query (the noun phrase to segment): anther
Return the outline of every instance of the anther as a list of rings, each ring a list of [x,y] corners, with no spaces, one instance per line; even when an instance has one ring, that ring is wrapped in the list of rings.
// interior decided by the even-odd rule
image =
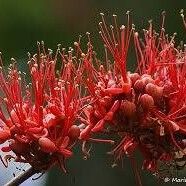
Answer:
[[[135,30],[135,24],[132,24],[132,30]]]
[[[81,53],[81,57],[84,58],[86,55],[83,53]]]
[[[102,26],[103,23],[101,22],[97,23],[100,25],[98,26]]]
[[[129,9],[126,13],[126,15],[129,15],[130,13]]]
[[[136,32],[134,33],[135,37],[138,37],[139,33],[138,35],[138,32]]]
[[[150,25],[151,23],[152,25],[153,20],[151,19],[148,21]]]
[[[74,46],[78,47],[79,45],[79,43],[78,42],[74,42]]]
[[[182,9],[181,8],[180,13],[181,17],[184,18],[184,10]]]
[[[162,11],[161,15],[162,13],[162,16],[164,16],[166,15],[166,11]]]
[[[61,46],[61,44],[57,44],[57,47],[60,48]]]
[[[124,30],[125,28],[125,26],[123,24],[120,28],[120,30]]]
[[[13,62],[17,61],[13,58],[11,58],[11,61]]]

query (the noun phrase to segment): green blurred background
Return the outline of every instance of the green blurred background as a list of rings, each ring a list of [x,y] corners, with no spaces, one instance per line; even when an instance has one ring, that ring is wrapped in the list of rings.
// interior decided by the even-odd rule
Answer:
[[[18,60],[21,68],[24,69],[25,67],[27,56],[27,52],[35,53],[37,50],[36,42],[41,40],[45,41],[46,46],[54,50],[57,48],[57,44],[61,43],[63,47],[73,46],[73,42],[78,39],[79,34],[84,35],[87,31],[92,33],[92,39],[96,50],[101,57],[103,51],[98,32],[98,23],[100,20],[99,12],[104,12],[108,18],[112,16],[113,13],[118,15],[119,19],[119,22],[123,23],[126,10],[131,10],[132,14],[133,20],[137,28],[147,27],[149,19],[153,19],[155,27],[159,28],[161,17],[161,13],[164,9],[167,15],[166,20],[166,27],[167,33],[173,34],[174,32],[178,32],[177,41],[181,40],[185,41],[185,33],[179,13],[180,9],[186,9],[186,0],[101,0],[37,0],[0,0],[0,52],[2,50],[4,62],[8,63],[11,57],[13,57]],[[53,185],[58,186],[130,186],[135,185],[135,181],[129,161],[125,159],[122,166],[111,168],[112,159],[105,152],[109,151],[109,146],[96,145],[92,149],[91,158],[86,161],[82,160],[82,155],[79,149],[75,152],[75,156],[67,163],[69,172],[66,176],[58,170],[54,169],[50,171],[47,180],[47,186]],[[156,179],[151,175],[145,172],[142,172],[142,180],[144,186],[153,185],[158,185]],[[130,59],[134,59],[132,55]],[[174,185],[172,184],[164,184],[167,185]],[[86,41],[86,36],[84,40]]]

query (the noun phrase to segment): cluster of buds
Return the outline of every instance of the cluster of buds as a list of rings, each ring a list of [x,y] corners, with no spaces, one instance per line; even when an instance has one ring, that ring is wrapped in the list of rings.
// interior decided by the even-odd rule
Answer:
[[[0,77],[1,98],[0,121],[0,143],[8,142],[0,149],[5,152],[13,151],[16,156],[8,155],[1,159],[6,167],[8,160],[12,158],[16,161],[30,163],[35,169],[44,170],[57,163],[65,172],[64,160],[72,155],[72,147],[78,142],[82,143],[82,149],[85,156],[89,156],[89,151],[86,147],[86,142],[97,142],[114,144],[114,138],[117,145],[110,152],[114,157],[116,161],[126,155],[132,158],[136,150],[140,151],[144,158],[142,167],[147,170],[158,173],[160,164],[174,163],[176,167],[182,167],[178,162],[186,160],[186,52],[184,44],[176,47],[174,39],[176,34],[169,38],[165,33],[164,24],[165,17],[164,12],[160,33],[155,32],[151,20],[147,30],[143,29],[144,35],[142,40],[131,21],[129,13],[127,11],[127,25],[118,28],[116,15],[113,15],[115,25],[108,27],[103,14],[101,14],[102,22],[99,23],[100,29],[100,34],[104,44],[106,57],[103,63],[98,60],[95,53],[88,33],[88,49],[86,53],[82,52],[80,40],[74,43],[77,55],[73,55],[73,48],[69,49],[68,54],[58,48],[54,56],[50,50],[46,53],[43,43],[38,45],[38,54],[29,57],[29,75],[32,83],[27,84],[24,73],[19,72],[14,59],[7,72],[1,66]],[[127,70],[127,56],[129,47],[132,37],[137,59],[137,67],[134,73]],[[109,139],[94,138],[100,134],[106,135]],[[108,60],[111,55],[114,61]],[[185,24],[183,12],[182,17]]]

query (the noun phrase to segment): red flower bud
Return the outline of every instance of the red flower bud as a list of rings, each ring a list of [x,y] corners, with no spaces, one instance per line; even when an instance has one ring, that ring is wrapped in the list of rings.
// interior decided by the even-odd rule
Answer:
[[[147,94],[145,94],[141,96],[139,101],[142,107],[147,110],[151,109],[154,105],[154,101],[153,97]]]
[[[72,125],[69,130],[68,135],[69,137],[73,139],[77,139],[80,135],[80,130],[78,126],[76,125]]]
[[[53,142],[49,139],[45,137],[41,137],[38,141],[38,142],[40,146],[42,151],[48,153],[52,153],[57,151],[57,148],[55,144],[53,143],[55,142]]]
[[[134,116],[134,115],[136,111],[136,106],[133,102],[127,101],[123,101],[121,104],[121,109],[123,112],[123,113],[125,116],[130,118],[130,117]]]

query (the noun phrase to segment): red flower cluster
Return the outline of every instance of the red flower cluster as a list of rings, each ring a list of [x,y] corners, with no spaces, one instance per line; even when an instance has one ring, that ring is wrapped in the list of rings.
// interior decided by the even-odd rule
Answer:
[[[116,15],[114,15],[114,21],[115,25],[108,27],[104,19],[104,15],[102,13],[102,22],[99,23],[100,27],[100,34],[104,42],[106,51],[106,58],[105,63],[99,64],[96,58],[92,57],[92,47],[89,43],[89,50],[84,61],[84,65],[86,70],[85,83],[94,104],[84,109],[84,118],[88,124],[80,136],[81,139],[89,138],[89,136],[97,133],[105,133],[109,136],[118,136],[121,142],[110,152],[115,156],[116,160],[121,158],[125,154],[130,157],[132,157],[137,148],[144,157],[143,168],[154,172],[158,171],[161,164],[175,163],[173,164],[179,167],[179,161],[183,161],[186,156],[186,93],[186,54],[184,46],[175,47],[174,40],[176,33],[169,39],[165,33],[164,24],[165,16],[163,12],[163,21],[161,30],[159,34],[154,31],[150,20],[148,30],[144,30],[144,39],[140,41],[138,32],[136,32],[134,27],[130,22],[128,11],[127,16],[128,21],[127,26],[122,25],[119,30],[117,24]],[[133,37],[137,60],[137,67],[134,73],[127,71],[127,53],[131,36]],[[114,63],[110,62],[109,57],[108,50],[114,59]]]
[[[8,158],[13,158],[17,161],[30,163],[35,169],[47,169],[54,164],[58,163],[64,171],[64,160],[72,155],[72,148],[78,140],[83,142],[82,149],[87,157],[89,153],[85,146],[86,142],[100,142],[113,144],[115,137],[118,139],[118,144],[111,152],[117,161],[125,154],[132,158],[135,151],[138,149],[144,157],[143,168],[155,172],[159,170],[159,165],[171,162],[178,166],[178,162],[185,159],[186,155],[186,61],[186,53],[183,45],[176,47],[174,39],[176,34],[169,38],[165,33],[164,24],[164,13],[162,27],[159,34],[155,32],[151,20],[147,30],[143,30],[144,34],[143,39],[139,39],[139,34],[135,31],[135,27],[131,24],[129,12],[127,12],[127,25],[118,28],[116,15],[114,15],[114,26],[107,27],[103,14],[101,14],[102,20],[99,24],[100,28],[100,34],[104,43],[106,56],[105,60],[102,64],[97,58],[90,40],[89,33],[88,51],[83,54],[80,44],[80,40],[74,43],[76,48],[76,55],[73,55],[73,50],[71,47],[67,54],[59,49],[53,58],[50,50],[47,54],[44,47],[39,45],[38,54],[29,58],[29,74],[31,78],[31,83],[27,84],[24,74],[18,71],[15,60],[10,66],[7,73],[2,67],[0,74],[1,99],[0,122],[0,143],[8,142],[8,146],[4,146],[1,150],[5,152],[12,151],[15,153],[15,157],[7,155],[4,162],[6,166]],[[134,73],[127,70],[127,55],[131,38],[133,38],[137,61],[137,67]],[[110,140],[93,138],[98,134],[106,134]],[[114,62],[109,61],[109,56],[112,56]],[[60,60],[61,61],[60,68],[56,62]],[[182,13],[183,21],[184,17]]]
[[[17,157],[15,157],[8,155],[5,158],[4,165],[7,166],[7,162],[10,158],[14,158],[15,161],[28,163],[38,170],[46,169],[56,163],[58,163],[65,172],[64,160],[72,155],[72,148],[76,142],[80,134],[80,129],[76,124],[77,114],[83,104],[80,97],[80,91],[79,82],[81,77],[77,72],[82,67],[76,67],[73,62],[72,53],[72,49],[67,55],[58,49],[54,59],[52,56],[52,51],[50,50],[46,54],[44,47],[39,44],[39,52],[31,58],[29,55],[28,67],[29,65],[29,74],[31,83],[27,84],[25,74],[18,71],[16,62],[13,59],[13,62],[8,69],[7,74],[1,66],[0,79],[0,85],[2,93],[1,97],[0,124],[0,140],[1,144],[8,141],[8,145],[1,148],[2,151],[6,152],[13,151]],[[59,56],[61,62],[60,66],[61,69],[56,72],[56,63]]]

